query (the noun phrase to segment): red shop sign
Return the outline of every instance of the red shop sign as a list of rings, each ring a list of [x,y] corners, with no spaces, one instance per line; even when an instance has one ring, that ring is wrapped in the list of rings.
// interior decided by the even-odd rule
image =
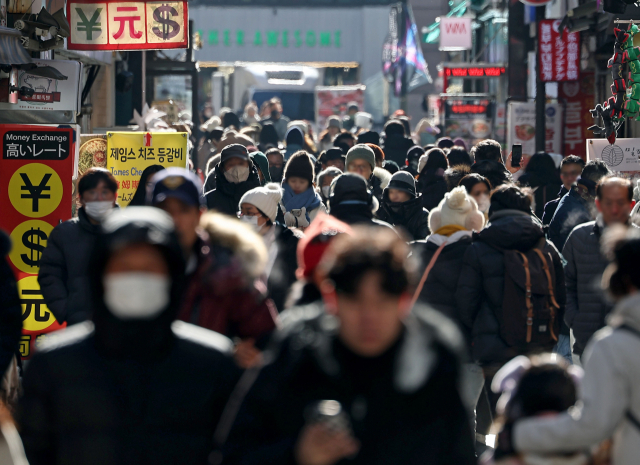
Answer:
[[[559,32],[560,20],[541,20],[538,25],[538,53],[539,59],[538,66],[541,80],[545,82],[562,81],[575,81],[579,79],[580,41],[580,37],[578,32],[570,33],[565,29],[562,35]]]

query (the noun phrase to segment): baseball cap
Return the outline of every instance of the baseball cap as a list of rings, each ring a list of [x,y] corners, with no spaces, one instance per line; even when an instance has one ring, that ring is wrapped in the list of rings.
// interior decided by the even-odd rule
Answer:
[[[221,158],[220,162],[223,166],[225,162],[231,158],[238,158],[249,161],[250,159],[248,151],[246,147],[240,144],[235,143],[225,147],[221,152]]]
[[[205,200],[202,194],[202,184],[199,178],[188,170],[183,168],[171,167],[154,175],[151,193],[151,205],[157,205],[170,197],[175,198],[188,205],[199,207],[204,206]]]

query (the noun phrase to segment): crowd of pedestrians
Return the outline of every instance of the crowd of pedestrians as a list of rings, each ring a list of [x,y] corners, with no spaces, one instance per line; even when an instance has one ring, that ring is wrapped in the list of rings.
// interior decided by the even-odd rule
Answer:
[[[365,114],[351,106],[348,119],[330,118],[316,141],[308,123],[287,120],[279,100],[272,100],[260,111],[249,104],[240,118],[231,112],[206,125],[204,179],[186,169],[155,166],[144,171],[133,204],[119,208],[116,179],[106,169],[90,168],[78,182],[79,215],[53,229],[41,259],[38,281],[49,310],[67,329],[51,334],[24,368],[20,397],[10,386],[20,334],[20,304],[11,270],[1,262],[0,368],[6,372],[1,389],[0,429],[17,465],[25,453],[30,464],[295,464],[299,465],[372,464],[597,464],[632,465],[640,454],[640,372],[635,356],[640,348],[640,271],[640,233],[633,222],[634,192],[631,181],[613,175],[604,163],[568,156],[558,165],[548,153],[537,153],[520,169],[494,140],[482,140],[468,151],[463,142],[438,137],[437,129],[422,121],[412,134],[409,119],[400,115],[386,123],[382,135],[372,131]],[[0,236],[0,252],[6,255],[11,245],[5,235]],[[498,434],[494,449],[486,447],[488,433]]]

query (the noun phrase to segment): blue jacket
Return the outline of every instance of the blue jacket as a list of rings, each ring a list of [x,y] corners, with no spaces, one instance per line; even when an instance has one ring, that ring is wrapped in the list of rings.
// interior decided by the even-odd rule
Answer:
[[[576,226],[593,220],[589,207],[588,201],[582,198],[574,185],[571,190],[560,200],[556,211],[549,225],[548,238],[555,245],[558,250],[562,250],[570,233]]]

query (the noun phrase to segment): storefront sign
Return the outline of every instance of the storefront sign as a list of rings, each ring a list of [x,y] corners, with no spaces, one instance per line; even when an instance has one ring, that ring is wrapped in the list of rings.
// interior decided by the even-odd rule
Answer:
[[[564,125],[564,155],[576,155],[586,160],[586,150],[584,142],[586,138],[593,135],[587,128],[593,125],[593,118],[589,111],[595,106],[594,91],[594,82],[595,76],[593,72],[583,72],[580,81],[570,82],[565,82],[558,85],[558,96],[565,101],[565,105],[566,113]]]
[[[508,126],[507,148],[509,151],[513,144],[521,144],[522,148],[524,165],[535,152],[536,114],[535,103],[515,102],[509,102],[507,128]],[[547,104],[545,110],[545,130],[546,134],[545,151],[549,153],[563,154],[563,148],[562,139],[563,133],[561,128],[563,123],[562,112],[562,107],[558,104]]]
[[[18,290],[22,305],[23,329],[20,351],[23,358],[29,358],[45,334],[65,326],[58,324],[44,302],[37,280],[41,258],[51,232],[55,226],[71,217],[72,176],[74,171],[76,142],[80,127],[57,126],[0,125],[0,186],[4,186],[0,193],[0,204],[4,206],[0,221],[0,227],[9,233],[13,244],[9,260],[18,281]]]
[[[188,155],[187,146],[188,137],[186,133],[161,132],[157,133],[141,132],[107,132],[107,167],[118,181],[118,204],[122,207],[127,206],[132,199],[139,185],[140,178],[144,169],[149,166],[158,164],[167,167],[186,167]]]
[[[451,96],[445,99],[443,107],[444,111],[444,125],[445,135],[453,139],[460,138],[464,140],[468,147],[475,145],[478,141],[492,136],[495,103],[488,97]]]
[[[93,0],[70,0],[67,4],[67,16],[70,22],[71,32],[67,45],[70,50],[126,50],[149,49],[168,49],[187,48],[189,39],[188,24],[189,19],[187,1],[125,1],[117,2]]]
[[[506,73],[506,67],[502,66],[488,66],[484,67],[474,66],[467,66],[463,67],[444,67],[444,76],[450,78],[477,78],[500,77]]]
[[[440,20],[440,41],[439,50],[444,51],[449,51],[470,50],[472,47],[472,29],[471,18],[441,17]]]
[[[30,92],[20,93],[17,105],[6,102],[0,102],[0,110],[58,111],[69,111],[75,113],[80,112],[80,89],[83,65],[77,61],[53,60],[34,60],[33,63],[39,67],[52,67],[68,78],[59,80],[35,75],[23,70],[19,71],[18,88],[25,88]]]
[[[640,171],[640,139],[616,139],[615,145],[611,145],[606,139],[588,139],[586,143],[586,148],[588,156],[588,161],[595,160],[601,160],[608,166],[611,171],[618,172],[636,172]]]
[[[539,67],[541,80],[546,82],[553,81],[574,81],[579,79],[580,41],[580,36],[578,32],[570,33],[565,29],[561,35],[559,31],[561,20],[541,20],[538,25]]]

